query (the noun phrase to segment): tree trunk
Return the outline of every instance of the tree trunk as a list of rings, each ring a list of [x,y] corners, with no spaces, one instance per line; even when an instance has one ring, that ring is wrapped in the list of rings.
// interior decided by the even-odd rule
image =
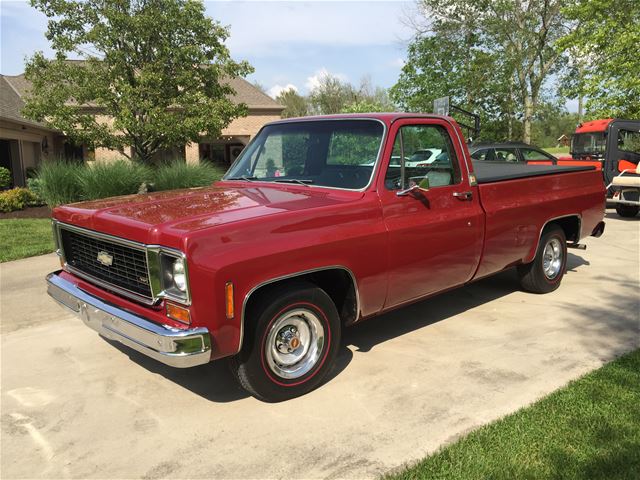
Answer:
[[[525,97],[524,106],[523,131],[523,142],[527,143],[531,143],[531,128],[533,113],[534,108],[533,103],[531,96],[527,94]]]
[[[583,117],[583,106],[584,96],[581,94],[579,94],[578,99],[578,119],[579,123],[582,123]]]

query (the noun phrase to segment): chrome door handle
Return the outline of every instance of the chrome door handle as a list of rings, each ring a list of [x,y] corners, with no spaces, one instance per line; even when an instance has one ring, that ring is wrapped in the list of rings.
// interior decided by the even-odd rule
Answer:
[[[471,200],[473,195],[473,191],[466,191],[464,192],[455,192],[454,191],[453,196],[461,200]]]

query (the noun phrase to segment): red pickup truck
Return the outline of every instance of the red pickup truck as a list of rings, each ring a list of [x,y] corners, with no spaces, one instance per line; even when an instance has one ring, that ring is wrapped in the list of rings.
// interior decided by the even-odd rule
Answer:
[[[306,393],[321,384],[337,355],[342,327],[516,266],[523,289],[542,294],[557,289],[565,272],[568,246],[578,246],[583,236],[600,236],[604,230],[605,191],[600,172],[590,167],[537,166],[472,163],[460,128],[451,118],[433,115],[391,113],[316,117],[280,121],[264,126],[220,181],[209,187],[106,199],[62,206],[53,210],[53,227],[62,269],[47,276],[48,294],[101,334],[173,367],[188,367],[227,357],[241,385],[257,398],[276,402]],[[407,160],[412,152],[426,149],[440,152],[433,162],[414,166]]]

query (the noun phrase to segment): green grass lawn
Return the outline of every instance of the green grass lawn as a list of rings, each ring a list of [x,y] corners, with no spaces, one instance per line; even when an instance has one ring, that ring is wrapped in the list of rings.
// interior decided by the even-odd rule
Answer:
[[[544,148],[542,149],[554,155],[563,154],[568,154],[570,153],[570,149],[567,145],[567,147],[554,147]]]
[[[502,419],[481,428],[404,471],[384,477],[388,479],[586,479],[591,480],[640,479],[640,350],[637,350],[573,382],[532,405]]]
[[[54,251],[51,223],[51,219],[4,219],[0,221],[0,263],[27,257],[48,253]]]

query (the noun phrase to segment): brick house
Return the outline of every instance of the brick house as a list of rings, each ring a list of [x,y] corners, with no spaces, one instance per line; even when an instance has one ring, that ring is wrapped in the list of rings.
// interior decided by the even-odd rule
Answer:
[[[35,168],[43,161],[61,157],[83,161],[110,161],[121,158],[126,158],[121,152],[102,148],[91,150],[82,145],[75,145],[60,132],[49,128],[45,124],[28,120],[22,116],[21,111],[24,105],[23,97],[31,85],[22,74],[14,76],[0,75],[0,165],[10,169],[13,174],[13,182],[15,186],[24,185],[30,170]],[[217,138],[203,138],[197,143],[190,143],[182,147],[158,153],[158,160],[182,158],[189,163],[210,162],[223,167],[229,166],[251,139],[265,123],[280,119],[284,107],[242,78],[234,78],[227,81],[236,93],[232,98],[233,102],[246,104],[248,108],[248,115],[234,120]]]

